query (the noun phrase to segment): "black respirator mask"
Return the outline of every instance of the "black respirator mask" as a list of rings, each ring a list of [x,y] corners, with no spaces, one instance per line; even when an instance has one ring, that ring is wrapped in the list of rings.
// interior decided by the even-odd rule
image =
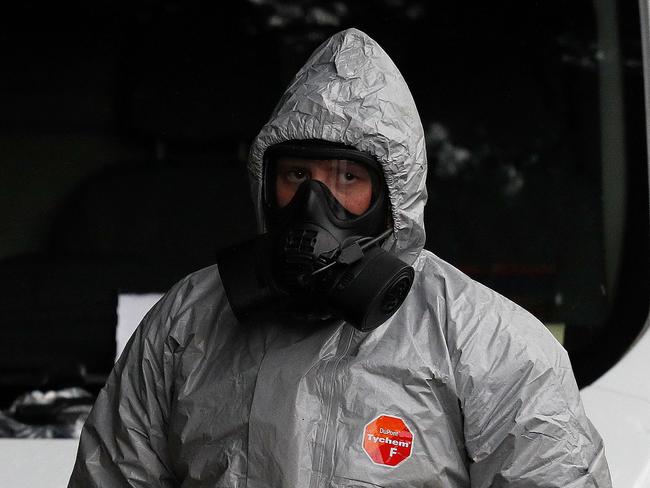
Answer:
[[[387,191],[375,160],[364,153],[347,147],[321,142],[293,141],[270,147],[265,156],[264,205],[269,232],[245,243],[233,246],[221,252],[217,261],[227,297],[233,311],[239,320],[255,322],[276,319],[315,324],[343,319],[361,331],[372,330],[383,323],[397,311],[409,292],[414,276],[413,268],[379,246],[392,232]],[[324,182],[306,177],[288,203],[279,207],[275,183],[278,176],[278,161],[282,159],[350,161],[365,168],[372,181],[372,196],[369,207],[360,215],[353,214],[342,205]]]

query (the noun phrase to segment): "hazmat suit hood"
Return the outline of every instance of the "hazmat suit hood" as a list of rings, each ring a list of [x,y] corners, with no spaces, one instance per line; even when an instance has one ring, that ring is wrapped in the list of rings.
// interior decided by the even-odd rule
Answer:
[[[426,157],[423,128],[414,100],[399,70],[381,47],[365,33],[353,28],[334,35],[317,48],[289,85],[270,117],[252,144],[249,160],[249,170],[259,229],[263,233],[266,229],[262,202],[263,160],[265,151],[271,146],[285,141],[317,139],[348,145],[372,155],[381,165],[388,189],[391,206],[394,233],[384,246],[410,265],[414,262],[425,242],[423,215],[426,198]]]

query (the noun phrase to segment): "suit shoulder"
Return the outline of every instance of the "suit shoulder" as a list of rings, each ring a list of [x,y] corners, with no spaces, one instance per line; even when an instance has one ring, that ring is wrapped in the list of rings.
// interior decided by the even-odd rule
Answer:
[[[216,265],[211,265],[191,273],[173,285],[149,312],[143,321],[146,335],[156,334],[175,335],[189,332],[187,329],[201,326],[202,321],[196,320],[200,317],[213,316],[214,312],[222,310],[226,305],[225,295]]]
[[[467,346],[471,344],[517,344],[521,347],[526,347],[528,354],[544,358],[550,363],[555,363],[567,354],[548,330],[536,317],[522,307],[506,297],[475,280],[431,252],[424,250],[414,265],[420,281],[429,294],[437,297],[437,311],[447,333],[450,348],[467,353],[475,349]],[[484,355],[490,353],[489,349],[476,348]]]

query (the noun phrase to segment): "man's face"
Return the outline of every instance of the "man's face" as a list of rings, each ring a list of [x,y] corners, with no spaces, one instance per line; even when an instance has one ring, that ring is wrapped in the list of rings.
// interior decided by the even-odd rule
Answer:
[[[291,201],[299,186],[308,179],[316,180],[326,185],[333,195],[344,208],[353,214],[360,215],[367,211],[371,204],[373,184],[370,172],[364,165],[352,161],[332,159],[318,160],[294,158],[278,158],[276,165],[276,195],[278,207],[284,207]]]

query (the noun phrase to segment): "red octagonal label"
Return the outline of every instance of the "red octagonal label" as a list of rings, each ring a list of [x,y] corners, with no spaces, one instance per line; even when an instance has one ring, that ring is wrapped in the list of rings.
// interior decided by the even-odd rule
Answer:
[[[398,417],[387,415],[381,415],[366,425],[364,430],[363,441],[363,449],[372,461],[376,464],[394,467],[401,463],[411,455],[413,443],[413,434],[404,421]]]

